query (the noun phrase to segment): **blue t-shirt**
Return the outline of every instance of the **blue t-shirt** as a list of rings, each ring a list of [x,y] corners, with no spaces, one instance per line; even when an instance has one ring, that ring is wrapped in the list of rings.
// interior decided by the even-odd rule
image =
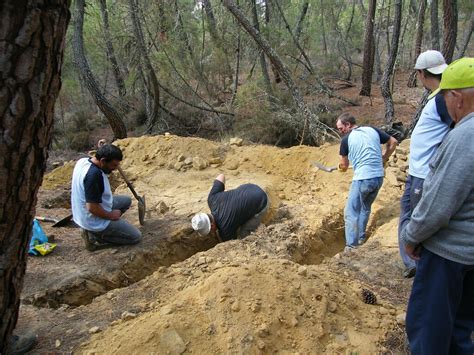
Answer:
[[[443,95],[438,93],[436,96],[428,101],[422,111],[419,119],[411,135],[410,147],[409,174],[420,179],[425,179],[430,171],[429,164],[433,158],[439,146],[450,129],[452,121],[447,110]]]
[[[354,170],[353,180],[363,180],[378,177],[383,177],[384,175],[381,144],[385,144],[390,140],[391,136],[377,128],[373,127],[357,127],[342,138],[340,149],[340,156],[348,156]]]
[[[220,238],[224,241],[234,239],[238,228],[244,224],[264,209],[267,203],[267,194],[258,186],[254,184],[244,184],[233,190],[225,191],[225,186],[220,180],[215,180],[208,197],[208,204],[217,226]]]
[[[71,204],[74,222],[84,229],[95,232],[103,231],[109,225],[110,221],[96,216],[89,212],[86,205],[88,203],[99,203],[105,211],[112,212],[113,200],[113,196],[107,175],[87,158],[82,158],[77,162],[73,172],[71,198]]]

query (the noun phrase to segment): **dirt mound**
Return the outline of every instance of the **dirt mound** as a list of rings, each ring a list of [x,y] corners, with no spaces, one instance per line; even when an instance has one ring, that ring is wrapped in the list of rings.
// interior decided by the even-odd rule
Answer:
[[[63,165],[53,170],[44,176],[41,188],[45,190],[49,190],[56,189],[63,186],[70,186],[72,175],[73,170],[75,165],[75,161],[69,161]]]
[[[119,320],[102,333],[93,337],[90,344],[80,349],[80,353],[143,353],[152,352],[176,354],[185,353],[254,353],[282,351],[292,353],[333,353],[343,351],[356,351],[362,353],[374,353],[381,348],[380,340],[396,326],[396,308],[384,303],[373,306],[363,303],[359,295],[363,285],[356,281],[348,281],[346,277],[323,265],[303,266],[288,260],[268,257],[242,255],[246,249],[251,253],[249,246],[239,241],[217,246],[213,251],[199,254],[180,264],[160,271],[140,283],[140,289],[156,289],[156,285],[167,283],[167,287],[161,287],[158,298],[139,316],[130,320]],[[225,258],[219,257],[232,249],[236,250],[237,258]]]
[[[41,259],[34,259],[28,266],[25,288],[25,301],[31,303],[22,307],[23,321],[38,325],[38,332],[48,333],[48,339],[40,339],[39,351],[50,351],[58,348],[51,339],[58,339],[61,351],[77,351],[87,353],[266,353],[278,351],[286,353],[337,353],[344,352],[377,353],[400,338],[400,328],[397,324],[408,292],[409,281],[402,279],[397,252],[396,231],[399,198],[406,168],[406,148],[402,147],[390,164],[390,179],[386,179],[373,208],[367,243],[351,255],[340,254],[345,244],[343,211],[353,173],[324,172],[313,167],[313,160],[331,167],[339,162],[338,145],[325,145],[319,148],[302,146],[285,149],[268,146],[243,144],[239,139],[218,143],[200,139],[166,135],[126,139],[115,142],[124,152],[123,168],[140,195],[146,195],[147,205],[146,225],[141,227],[145,240],[137,246],[111,249],[90,253],[83,250],[78,230],[56,229],[58,247],[46,263]],[[271,212],[264,225],[246,239],[217,244],[191,232],[189,222],[192,213],[208,210],[207,197],[214,178],[220,173],[226,174],[228,190],[248,181],[260,185],[270,196]],[[47,174],[43,188],[59,187],[70,182],[73,163]],[[361,287],[372,289],[377,294],[379,303],[373,306],[364,304],[359,295]],[[111,178],[116,194],[130,194],[122,180],[115,175]],[[129,221],[138,225],[136,203],[126,215]],[[52,197],[52,191],[40,196],[39,205],[48,208],[41,200]],[[87,345],[78,348],[93,332],[98,332]],[[43,283],[38,281],[37,273],[45,275]],[[36,308],[50,306],[57,309]]]

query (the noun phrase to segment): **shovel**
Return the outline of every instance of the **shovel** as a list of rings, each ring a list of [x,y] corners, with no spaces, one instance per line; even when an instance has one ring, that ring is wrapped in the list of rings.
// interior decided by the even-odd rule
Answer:
[[[122,177],[125,181],[128,187],[138,202],[139,219],[140,225],[144,225],[144,221],[146,209],[145,200],[145,196],[139,196],[136,192],[131,183],[126,177],[121,167],[118,167],[118,170]]]
[[[62,227],[68,225],[72,219],[73,215],[71,214],[70,214],[65,217],[59,220],[53,218],[40,216],[35,216],[35,220],[36,219],[39,221],[48,222],[55,223],[51,226],[55,228],[60,227]]]
[[[338,168],[337,164],[336,166],[328,167],[324,165],[317,162],[313,162],[312,164],[319,169],[326,172],[332,172],[338,169]],[[350,169],[352,169],[352,166],[351,166],[347,168]]]

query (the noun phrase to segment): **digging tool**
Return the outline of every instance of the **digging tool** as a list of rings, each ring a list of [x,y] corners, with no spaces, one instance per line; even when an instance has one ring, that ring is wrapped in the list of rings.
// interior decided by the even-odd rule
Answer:
[[[128,187],[138,202],[139,219],[140,225],[144,224],[145,213],[146,211],[145,196],[139,196],[136,192],[131,183],[127,178],[124,173],[120,166],[119,168],[118,166],[118,170],[122,177],[125,181]]]
[[[74,215],[70,214],[69,215],[59,220],[54,218],[48,217],[39,216],[35,216],[35,220],[36,218],[38,221],[47,222],[55,223],[51,226],[55,228],[60,227],[62,227],[68,225],[71,221],[73,216]]]
[[[326,172],[332,172],[338,169],[338,168],[337,164],[336,166],[328,167],[324,165],[317,162],[313,162],[312,164],[319,169]],[[352,166],[351,166],[347,168],[350,169],[352,169]]]

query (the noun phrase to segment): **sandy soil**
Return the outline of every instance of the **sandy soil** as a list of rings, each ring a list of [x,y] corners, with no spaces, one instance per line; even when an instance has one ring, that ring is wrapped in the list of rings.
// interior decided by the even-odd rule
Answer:
[[[342,254],[344,245],[343,210],[352,177],[351,173],[327,173],[312,167],[313,160],[331,166],[338,162],[338,145],[325,145],[318,148],[302,146],[286,149],[257,145],[231,145],[228,140],[220,143],[196,138],[184,138],[169,135],[126,139],[117,142],[124,152],[123,168],[139,193],[146,196],[147,206],[146,224],[141,229],[144,235],[143,243],[133,247],[111,247],[91,253],[84,250],[77,228],[53,228],[43,223],[47,234],[54,234],[58,247],[50,256],[29,259],[18,330],[35,330],[39,336],[39,345],[32,353],[56,352],[101,353],[231,353],[363,353],[404,352],[403,315],[411,281],[402,278],[397,246],[398,203],[406,162],[406,142],[392,161],[369,223],[370,239],[354,253]],[[271,198],[271,212],[265,224],[246,239],[218,244],[211,238],[202,238],[192,231],[189,222],[192,213],[207,210],[207,195],[215,175],[226,173],[228,189],[246,182],[260,184]],[[73,164],[68,163],[46,175],[39,198],[37,214],[59,217],[68,214],[68,187]],[[377,305],[364,304],[360,295],[362,287],[373,291],[377,297]],[[112,179],[116,194],[131,194],[117,175]],[[126,215],[129,221],[138,225],[138,214],[135,203]]]

